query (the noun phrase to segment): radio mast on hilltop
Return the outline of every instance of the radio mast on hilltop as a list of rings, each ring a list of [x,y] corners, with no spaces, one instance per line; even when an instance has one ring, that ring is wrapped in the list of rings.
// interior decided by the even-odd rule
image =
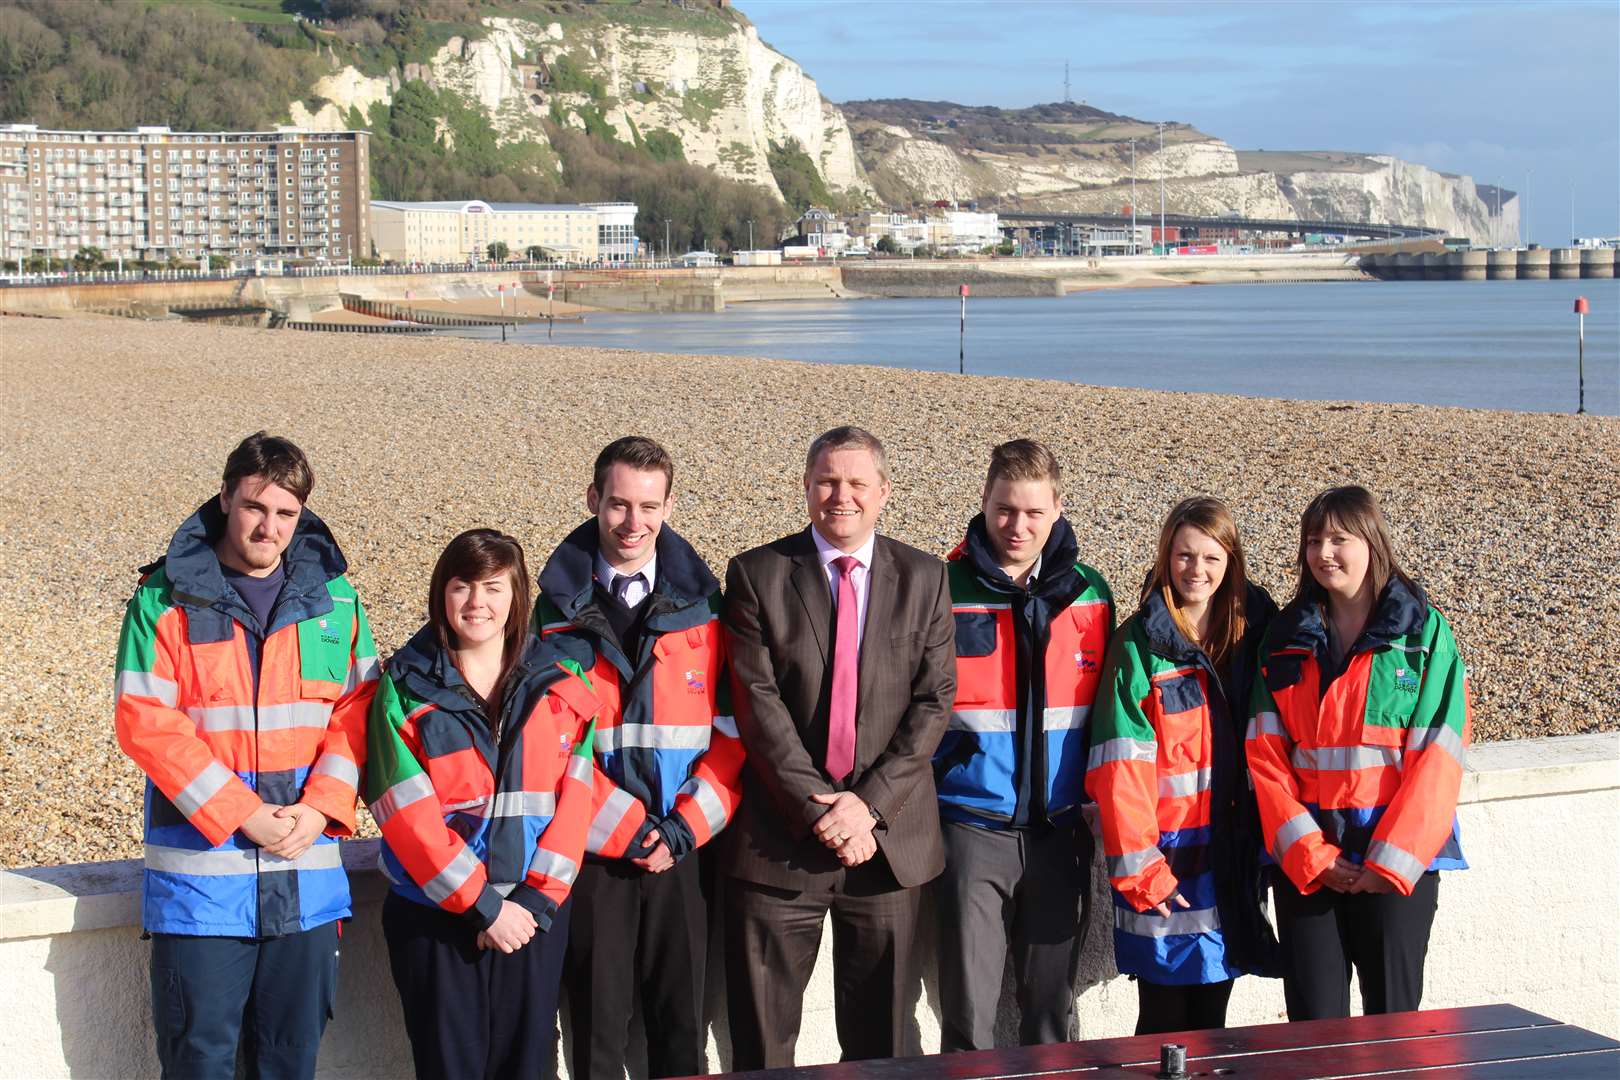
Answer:
[[[1064,84],[1064,93],[1063,100],[1065,104],[1072,104],[1070,77],[1070,64],[1066,59],[1065,63]]]

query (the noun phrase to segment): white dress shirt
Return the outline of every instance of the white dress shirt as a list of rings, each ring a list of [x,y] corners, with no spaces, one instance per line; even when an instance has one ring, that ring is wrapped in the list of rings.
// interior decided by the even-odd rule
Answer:
[[[626,587],[623,599],[626,607],[632,609],[638,606],[650,593],[656,580],[656,564],[657,558],[655,553],[640,569],[623,574],[611,567],[599,551],[594,558],[594,577],[612,596],[615,579],[619,577],[631,577],[639,573],[646,583],[632,582]]]
[[[858,565],[852,569],[850,576],[856,599],[860,637],[864,638],[864,623],[870,586],[870,568],[875,546],[875,533],[869,536],[862,546],[853,552],[843,552],[828,541],[811,525],[812,536],[822,568],[830,589],[833,611],[836,617],[838,601],[838,589],[839,569],[833,565],[834,560],[847,554],[856,559]]]

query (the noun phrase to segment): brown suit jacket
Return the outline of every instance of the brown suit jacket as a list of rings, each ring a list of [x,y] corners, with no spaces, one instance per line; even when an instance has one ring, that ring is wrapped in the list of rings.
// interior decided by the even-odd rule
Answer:
[[[931,758],[946,728],[955,691],[955,636],[944,562],[882,535],[876,537],[859,665],[855,761],[851,776],[835,784],[824,771],[832,671],[832,601],[809,529],[734,557],[727,570],[725,616],[737,725],[747,751],[741,807],[724,837],[726,873],[745,880],[795,891],[823,886],[843,870],[835,855],[816,839],[810,829],[827,807],[811,801],[811,794],[851,790],[881,814],[886,827],[873,832],[881,853],[901,887],[918,886],[941,873],[944,859]]]

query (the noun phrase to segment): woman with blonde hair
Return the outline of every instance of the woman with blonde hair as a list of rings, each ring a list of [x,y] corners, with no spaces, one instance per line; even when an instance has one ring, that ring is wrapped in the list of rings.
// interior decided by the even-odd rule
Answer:
[[[1396,560],[1385,519],[1374,496],[1359,486],[1325,490],[1306,508],[1300,523],[1296,594],[1268,631],[1253,692],[1247,751],[1265,836],[1280,870],[1274,878],[1288,1015],[1293,1020],[1349,1016],[1349,972],[1358,969],[1365,1014],[1415,1010],[1421,1003],[1424,960],[1438,897],[1438,870],[1466,868],[1455,824],[1455,811],[1470,724],[1465,673],[1450,627]]]
[[[1115,904],[1115,951],[1118,970],[1138,980],[1138,1034],[1223,1027],[1234,980],[1240,973],[1271,974],[1276,945],[1263,916],[1258,827],[1244,768],[1241,725],[1260,638],[1277,608],[1265,591],[1248,581],[1240,537],[1230,509],[1219,499],[1195,496],[1174,506],[1161,528],[1155,563],[1145,584],[1139,608],[1114,636],[1096,701],[1086,787],[1097,806]]]

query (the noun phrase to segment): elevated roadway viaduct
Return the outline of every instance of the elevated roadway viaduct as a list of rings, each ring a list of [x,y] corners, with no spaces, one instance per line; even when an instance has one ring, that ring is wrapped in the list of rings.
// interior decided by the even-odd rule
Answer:
[[[1255,232],[1272,232],[1290,234],[1323,233],[1372,238],[1423,238],[1444,236],[1444,230],[1432,227],[1326,219],[1312,220],[1290,219],[1263,219],[1234,216],[1201,216],[1166,214],[1162,220],[1165,227],[1234,229]],[[1019,211],[997,213],[1002,223],[1027,225],[1043,224],[1092,225],[1127,229],[1133,223],[1130,215]],[[1157,225],[1160,215],[1142,212],[1135,218],[1138,225]]]

